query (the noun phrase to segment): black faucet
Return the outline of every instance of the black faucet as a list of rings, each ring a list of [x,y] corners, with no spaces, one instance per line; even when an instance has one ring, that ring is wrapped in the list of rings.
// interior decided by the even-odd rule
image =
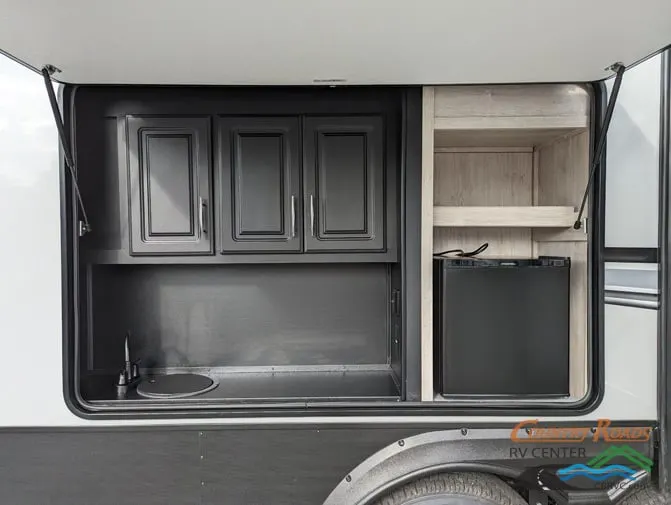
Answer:
[[[140,380],[139,364],[139,360],[134,362],[131,360],[130,345],[130,331],[128,331],[125,336],[124,343],[124,366],[120,372],[117,382],[117,392],[119,397],[125,397],[129,387],[131,386]]]

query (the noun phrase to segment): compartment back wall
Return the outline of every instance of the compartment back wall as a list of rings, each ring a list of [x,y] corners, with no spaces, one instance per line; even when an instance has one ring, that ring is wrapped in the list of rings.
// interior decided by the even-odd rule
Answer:
[[[268,366],[384,364],[388,362],[388,322],[389,278],[387,264],[341,264],[337,265],[235,265],[213,266],[191,265],[92,265],[90,273],[87,369],[110,372],[118,370],[123,361],[123,341],[126,330],[131,330],[133,358],[142,358],[142,367],[213,366]]]

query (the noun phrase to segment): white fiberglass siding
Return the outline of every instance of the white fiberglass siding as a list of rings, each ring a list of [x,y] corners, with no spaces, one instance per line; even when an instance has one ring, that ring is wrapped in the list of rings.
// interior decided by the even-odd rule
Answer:
[[[660,54],[625,72],[607,138],[607,153],[605,247],[658,247],[659,154],[660,134],[661,61]],[[609,93],[612,89],[613,79],[606,82]]]

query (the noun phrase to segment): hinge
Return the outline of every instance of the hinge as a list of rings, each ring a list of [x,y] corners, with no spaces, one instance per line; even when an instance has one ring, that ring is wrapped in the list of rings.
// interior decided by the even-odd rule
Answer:
[[[394,316],[401,316],[401,297],[400,290],[396,289],[392,291],[391,303],[392,305],[392,312]]]
[[[573,228],[576,230],[582,230],[586,235],[588,232],[588,218],[587,216],[583,216],[580,220],[575,223],[574,222]]]
[[[91,231],[91,228],[89,224],[85,222],[80,220],[79,222],[78,220],[78,233],[79,237],[82,237]]]
[[[49,64],[47,64],[44,66],[44,70],[46,70],[50,76],[54,75],[55,73],[59,73],[62,71],[61,70],[53,65]]]

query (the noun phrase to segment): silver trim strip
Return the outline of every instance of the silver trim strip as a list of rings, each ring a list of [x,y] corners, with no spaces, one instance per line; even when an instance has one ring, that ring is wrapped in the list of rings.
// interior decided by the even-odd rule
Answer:
[[[660,309],[660,302],[656,297],[653,299],[635,298],[631,298],[623,296],[611,295],[606,294],[605,299],[605,304],[624,306],[656,310]]]

